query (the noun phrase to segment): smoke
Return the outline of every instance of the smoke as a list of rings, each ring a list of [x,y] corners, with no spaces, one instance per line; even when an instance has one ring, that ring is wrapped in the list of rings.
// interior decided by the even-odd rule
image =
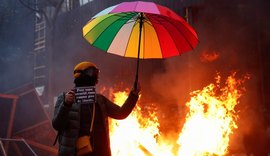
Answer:
[[[0,64],[0,70],[1,74],[0,81],[1,86],[0,87],[0,92],[5,92],[9,90],[17,87],[24,84],[32,81],[32,67],[31,69],[32,64],[30,52],[32,51],[33,41],[33,35],[34,17],[32,12],[20,6],[19,2],[13,2],[4,0],[0,2]]]
[[[199,8],[198,21],[193,25],[198,33],[200,42],[196,49],[175,58],[164,60],[164,70],[154,75],[151,81],[151,88],[159,97],[173,102],[160,105],[160,109],[164,112],[167,125],[176,125],[176,123],[184,123],[186,109],[185,104],[189,97],[189,92],[199,89],[214,81],[215,72],[219,72],[224,77],[236,70],[240,76],[247,73],[251,75],[251,79],[244,84],[246,87],[246,93],[244,94],[238,107],[239,115],[239,127],[234,136],[231,147],[234,150],[258,151],[265,152],[267,143],[266,125],[265,120],[266,116],[261,111],[266,108],[262,103],[262,94],[266,94],[262,90],[262,82],[264,70],[262,65],[266,59],[261,57],[266,55],[262,49],[268,47],[262,47],[262,43],[269,41],[269,32],[265,26],[269,26],[267,7],[270,3],[266,1],[220,1],[210,0],[204,3]],[[175,120],[166,120],[172,113],[176,113],[181,119]],[[254,144],[256,133],[261,140],[262,146],[258,146]],[[178,105],[178,111],[174,112],[169,109]],[[209,56],[206,60],[205,54],[212,57],[209,62]]]

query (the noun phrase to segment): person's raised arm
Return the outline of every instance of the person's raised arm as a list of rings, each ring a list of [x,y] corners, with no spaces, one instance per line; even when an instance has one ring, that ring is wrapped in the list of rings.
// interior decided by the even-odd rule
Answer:
[[[139,97],[139,92],[140,94],[141,88],[139,84],[138,85],[136,90],[133,88],[130,93],[128,97],[124,103],[121,107],[115,104],[106,98],[104,96],[106,103],[106,107],[108,115],[109,116],[115,119],[123,119],[127,117],[132,111],[135,106],[137,101]]]

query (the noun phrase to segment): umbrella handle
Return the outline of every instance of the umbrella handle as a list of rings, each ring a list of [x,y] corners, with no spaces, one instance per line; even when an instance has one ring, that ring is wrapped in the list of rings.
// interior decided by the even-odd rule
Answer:
[[[137,90],[138,78],[139,67],[140,59],[140,49],[141,35],[143,22],[144,16],[143,18],[143,14],[141,11],[139,18],[139,36],[138,49],[137,64],[136,71],[136,75],[135,79],[134,86],[133,85],[134,90]]]
[[[133,87],[134,90],[137,90],[138,80],[138,73],[136,73],[136,76]]]

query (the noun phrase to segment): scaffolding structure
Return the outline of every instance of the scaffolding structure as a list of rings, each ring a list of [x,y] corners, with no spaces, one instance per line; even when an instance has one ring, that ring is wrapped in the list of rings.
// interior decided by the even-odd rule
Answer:
[[[43,103],[43,108],[48,109],[50,105],[49,89],[50,85],[49,69],[51,56],[49,53],[53,52],[51,51],[50,51],[48,47],[53,45],[49,45],[48,39],[52,34],[49,33],[48,29],[52,29],[47,25],[48,21],[45,20],[51,20],[52,17],[53,19],[53,14],[52,14],[55,10],[55,8],[49,5],[47,6],[43,6],[44,12],[46,15],[42,14],[39,12],[35,12],[34,36],[33,57],[33,83],[38,94],[40,96]],[[62,13],[70,11],[73,9],[92,1],[93,0],[83,1],[83,4],[82,1],[74,0],[63,0],[60,11]],[[41,10],[38,6],[39,0],[35,0],[35,9],[37,10]],[[44,17],[47,16],[47,19]]]
[[[42,15],[37,12],[35,13],[34,42],[34,47],[33,52],[34,56],[33,69],[33,82],[35,87],[38,94],[41,98],[44,104],[44,107],[48,107],[47,88],[48,90],[48,55],[46,51],[46,21],[44,17],[43,16],[45,15]],[[36,4],[37,4],[37,0],[36,0]]]

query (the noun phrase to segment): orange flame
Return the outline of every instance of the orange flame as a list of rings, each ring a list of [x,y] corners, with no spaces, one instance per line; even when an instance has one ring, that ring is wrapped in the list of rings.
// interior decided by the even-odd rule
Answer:
[[[124,120],[110,120],[110,134],[112,154],[115,156],[149,156],[154,155],[158,156],[158,155],[162,156],[170,154],[170,146],[159,143],[157,139],[159,135],[159,123],[157,118],[156,113],[151,113],[149,118],[146,119],[142,118],[141,108],[137,105],[131,114]],[[127,92],[118,92],[114,94],[114,102],[119,105],[123,104],[127,97]]]
[[[226,86],[221,89],[220,82],[220,76],[217,77],[216,84],[211,84],[205,87],[201,90],[195,91],[191,93],[192,96],[190,101],[186,104],[189,108],[189,112],[186,116],[186,121],[183,128],[177,143],[181,146],[178,152],[179,156],[210,155],[226,155],[229,142],[229,135],[233,133],[233,130],[237,128],[236,121],[238,118],[237,114],[234,109],[238,102],[238,100],[241,95],[240,90],[237,89],[242,82],[242,81],[235,79],[235,72],[233,75],[228,77],[226,81]]]
[[[189,156],[216,155],[226,155],[229,142],[229,137],[237,127],[236,122],[238,118],[237,113],[234,109],[238,102],[238,100],[241,95],[241,90],[238,89],[242,81],[235,78],[235,73],[228,77],[225,84],[225,87],[221,88],[221,77],[217,75],[216,82],[209,85],[200,90],[195,91],[191,93],[191,100],[185,104],[190,109],[186,116],[186,120],[177,142],[164,138],[159,132],[160,125],[156,113],[151,111],[148,118],[143,117],[141,106],[140,108],[138,103],[132,113],[125,120],[110,120],[110,134],[112,155],[115,156]],[[113,94],[114,96],[114,102],[119,105],[123,104],[127,97],[127,92],[117,92]],[[174,150],[176,146],[178,146],[179,150]]]

